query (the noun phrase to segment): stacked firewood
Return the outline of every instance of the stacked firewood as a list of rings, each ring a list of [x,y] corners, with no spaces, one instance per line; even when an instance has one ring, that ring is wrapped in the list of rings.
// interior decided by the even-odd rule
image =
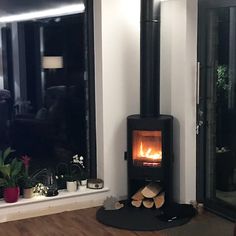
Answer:
[[[152,182],[147,185],[141,188],[132,196],[132,200],[131,203],[133,206],[138,208],[142,206],[142,205],[146,208],[151,208],[153,207],[158,208],[162,207],[165,201],[165,192],[163,192],[161,187],[158,183]]]

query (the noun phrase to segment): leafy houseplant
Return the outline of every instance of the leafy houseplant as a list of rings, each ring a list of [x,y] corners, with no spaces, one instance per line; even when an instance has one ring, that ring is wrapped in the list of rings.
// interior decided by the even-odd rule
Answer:
[[[19,188],[18,183],[21,177],[22,177],[21,173],[22,169],[22,162],[16,158],[10,158],[10,154],[14,152],[9,146],[8,148],[3,151],[0,151],[0,175],[1,173],[0,182],[0,186],[4,186],[4,198],[6,202],[15,202],[18,200],[19,196]]]

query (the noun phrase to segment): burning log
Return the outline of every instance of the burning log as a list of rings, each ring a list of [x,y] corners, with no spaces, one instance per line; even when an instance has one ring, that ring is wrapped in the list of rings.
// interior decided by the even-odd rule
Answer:
[[[153,198],[155,197],[160,193],[161,189],[160,185],[156,183],[150,183],[146,186],[145,186],[141,192],[144,197],[149,198]]]
[[[162,207],[165,201],[165,193],[163,192],[161,193],[155,197],[153,198],[155,205],[156,208],[158,208]]]
[[[142,200],[132,200],[131,203],[134,207],[138,208],[141,207],[142,204]]]

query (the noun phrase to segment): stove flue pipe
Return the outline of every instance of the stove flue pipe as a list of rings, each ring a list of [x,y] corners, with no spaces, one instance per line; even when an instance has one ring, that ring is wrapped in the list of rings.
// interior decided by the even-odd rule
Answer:
[[[140,50],[140,110],[141,116],[146,117],[154,117],[159,116],[160,112],[160,10],[161,0],[141,0],[141,11]]]

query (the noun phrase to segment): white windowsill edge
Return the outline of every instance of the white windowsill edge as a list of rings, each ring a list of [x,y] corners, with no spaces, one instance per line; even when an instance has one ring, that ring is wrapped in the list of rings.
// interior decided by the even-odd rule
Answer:
[[[51,214],[80,209],[92,207],[101,206],[103,202],[109,193],[109,188],[105,187],[101,189],[87,189],[89,188],[80,189],[75,192],[68,192],[65,190],[60,190],[58,195],[53,197],[36,196],[30,199],[21,198],[15,203],[7,203],[3,200],[0,200],[0,222],[4,222],[34,217]]]

